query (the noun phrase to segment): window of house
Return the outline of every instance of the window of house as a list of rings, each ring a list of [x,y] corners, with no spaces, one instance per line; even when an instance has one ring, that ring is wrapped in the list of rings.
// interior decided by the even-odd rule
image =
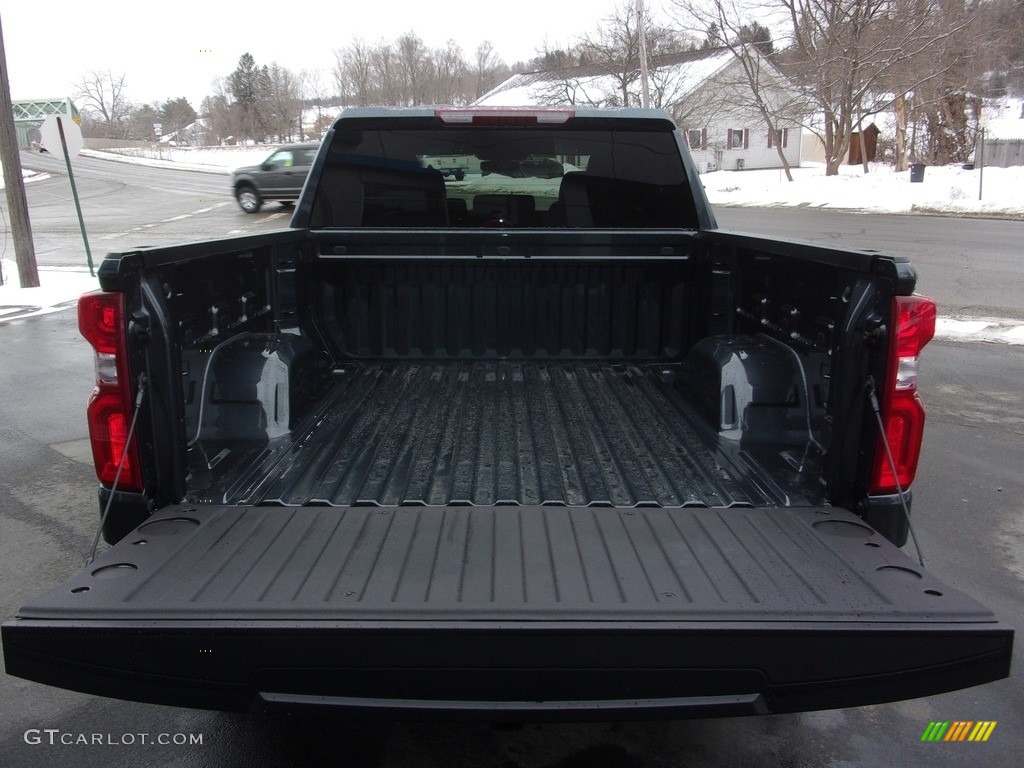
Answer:
[[[698,150],[702,148],[702,130],[689,130],[687,133],[688,141],[688,145],[691,150]]]
[[[745,148],[745,129],[729,129],[727,139],[727,148],[732,149]]]
[[[768,137],[768,147],[771,148],[778,146],[785,148],[788,146],[788,129],[778,129],[773,132],[769,130]]]

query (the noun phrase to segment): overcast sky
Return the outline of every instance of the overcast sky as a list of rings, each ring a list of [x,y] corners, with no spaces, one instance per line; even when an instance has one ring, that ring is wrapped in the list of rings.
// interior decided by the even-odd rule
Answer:
[[[69,3],[38,3],[31,0],[0,0],[0,11],[13,99],[47,98],[70,95],[85,72],[94,70],[124,73],[127,96],[135,103],[149,103],[185,95],[197,110],[213,79],[231,74],[242,54],[249,51],[260,66],[274,61],[293,70],[322,69],[328,79],[336,49],[346,47],[356,36],[372,43],[384,38],[392,41],[405,31],[415,31],[429,47],[441,47],[451,38],[461,46],[468,60],[481,42],[488,39],[507,63],[530,59],[547,42],[551,47],[566,46],[580,33],[593,30],[623,0],[516,0],[490,3],[477,0],[339,0],[313,3],[263,2],[258,0],[153,2],[79,0]],[[662,0],[647,0],[646,6],[656,12]]]

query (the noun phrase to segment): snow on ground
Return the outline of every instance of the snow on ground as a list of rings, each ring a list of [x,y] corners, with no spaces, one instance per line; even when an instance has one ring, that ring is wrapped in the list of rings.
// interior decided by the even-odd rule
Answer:
[[[51,177],[47,174],[22,168],[22,176],[25,183],[40,181]],[[0,190],[5,189],[2,173],[0,173]]]
[[[1013,345],[1024,345],[1024,326],[1019,321],[1000,318],[972,318],[968,319],[947,317],[938,317],[936,323],[935,338],[941,340],[966,340],[1008,344]]]
[[[0,325],[7,321],[51,313],[66,308],[67,303],[75,301],[82,293],[100,288],[98,279],[89,275],[87,268],[77,268],[40,267],[38,271],[41,285],[33,288],[21,288],[18,271],[14,259],[4,259],[0,263],[4,284],[0,286]]]
[[[794,182],[788,182],[782,170],[720,171],[701,176],[711,205],[766,207],[782,206],[842,209],[881,213],[937,213],[953,215],[990,215],[1024,217],[1024,197],[1018,193],[1024,183],[1024,167],[964,170],[960,165],[926,167],[923,182],[911,183],[909,172],[896,173],[889,165],[869,164],[869,174],[864,174],[862,166],[842,166],[838,176],[826,177],[823,164],[806,164],[793,170]],[[979,183],[982,197],[979,201]]]
[[[258,147],[177,148],[160,146],[150,147],[137,147],[103,150],[82,150],[82,154],[89,157],[109,159],[132,164],[174,168],[225,174],[239,167],[259,164],[266,159],[277,145],[265,145]]]

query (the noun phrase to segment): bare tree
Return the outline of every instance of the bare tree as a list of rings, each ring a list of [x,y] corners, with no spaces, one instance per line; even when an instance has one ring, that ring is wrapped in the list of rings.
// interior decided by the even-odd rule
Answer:
[[[346,68],[346,59],[347,49],[339,49],[334,49],[334,63],[331,68],[330,72],[334,85],[334,92],[339,99],[342,105],[348,105],[352,88],[349,82],[348,75]]]
[[[376,92],[375,101],[382,104],[398,105],[402,103],[402,76],[398,59],[394,48],[391,43],[382,40],[370,50],[371,69]]]
[[[353,103],[359,106],[366,106],[372,103],[373,95],[375,90],[373,49],[360,38],[355,38],[346,48],[335,51],[335,65],[333,70],[337,91],[344,103]]]
[[[219,144],[236,134],[236,128],[229,87],[225,78],[216,78],[211,84],[213,92],[202,101],[200,111],[206,118],[210,133],[213,139]]]
[[[748,22],[746,15],[752,11],[749,5],[739,6],[735,0],[675,0],[674,5],[686,18],[706,31],[705,43],[715,42],[731,54],[735,64],[729,71],[718,76],[721,89],[716,96],[720,101],[741,111],[759,113],[770,137],[781,137],[785,125],[801,124],[810,107],[802,93],[789,85],[768,57],[773,51],[773,43],[769,29],[757,22]],[[788,181],[793,181],[789,160],[785,152],[785,140],[772,141]]]
[[[593,30],[583,34],[569,50],[544,48],[533,62],[546,73],[534,86],[534,94],[544,104],[586,104],[594,106],[638,106],[642,104],[639,23],[633,0],[627,0]],[[680,95],[678,70],[658,69],[668,58],[685,51],[692,43],[677,32],[655,24],[646,16],[644,26],[649,60],[652,64],[652,107],[670,108]]]
[[[468,62],[461,46],[454,40],[448,40],[444,47],[430,49],[415,32],[409,31],[392,41],[382,39],[372,46],[357,37],[345,48],[335,50],[335,60],[331,72],[343,103],[364,106],[372,104],[405,105],[432,103],[465,104],[492,87],[510,71],[487,41],[476,49],[473,64]]]
[[[1011,90],[1016,93],[1024,92],[1024,3],[1019,0],[988,0],[977,5],[976,36],[984,40],[984,44],[975,48],[973,57],[977,71],[981,73],[981,92],[987,97],[1003,97]]]
[[[614,80],[617,94],[607,94],[604,101],[610,105],[625,106],[638,106],[642,103],[639,92],[641,33],[634,0],[626,0],[592,32],[584,34],[577,44],[577,50],[581,63],[590,65]],[[684,42],[674,30],[654,24],[648,15],[644,20],[644,34],[649,59],[654,60],[665,54],[677,52],[684,49]]]
[[[82,111],[89,113],[94,124],[106,138],[124,138],[128,127],[128,119],[133,107],[125,92],[125,74],[116,75],[109,70],[105,72],[92,71],[84,75],[74,90],[74,96]]]
[[[1006,50],[1008,30],[985,25],[981,12],[988,4],[953,2],[935,2],[931,15],[931,27],[936,30],[955,30],[954,34],[943,36],[929,53],[928,58],[942,66],[926,63],[934,75],[925,79],[920,78],[921,61],[913,60],[892,68],[888,78],[890,88],[896,95],[892,106],[897,119],[895,150],[897,168],[905,171],[910,157],[934,163],[962,162],[968,159],[974,148],[981,103],[979,95],[986,91],[986,82],[1000,58],[1000,49]],[[913,132],[908,136],[908,122]]]
[[[318,69],[313,70],[303,70],[300,74],[300,81],[302,85],[303,102],[315,108],[316,114],[312,128],[315,136],[320,137],[326,130],[332,120],[332,116],[324,112],[324,103],[329,97],[324,79],[324,73]]]
[[[261,71],[260,111],[263,125],[268,134],[276,136],[279,141],[288,141],[298,133],[301,139],[302,94],[299,78],[287,68],[274,62]]]
[[[787,15],[792,39],[791,55],[783,59],[785,72],[803,87],[823,116],[823,125],[808,124],[808,128],[820,136],[825,147],[826,175],[835,175],[848,152],[853,129],[865,116],[877,113],[892,103],[894,96],[904,95],[940,77],[956,63],[940,57],[944,43],[963,30],[965,23],[944,24],[941,20],[942,0],[775,0]],[[890,74],[898,70],[907,73],[907,79],[893,91]]]
[[[401,79],[401,100],[403,105],[410,106],[425,103],[430,100],[426,96],[428,83],[432,78],[433,60],[423,41],[415,32],[409,31],[399,37],[395,46]]]
[[[468,70],[461,47],[453,40],[449,40],[444,48],[436,49],[433,54],[434,70],[434,102],[440,104],[464,104],[468,101],[464,88],[464,83]]]
[[[474,65],[475,84],[474,93],[474,98],[479,98],[496,86],[498,82],[497,73],[504,68],[504,63],[495,51],[492,44],[489,40],[485,40],[477,48],[475,52]]]

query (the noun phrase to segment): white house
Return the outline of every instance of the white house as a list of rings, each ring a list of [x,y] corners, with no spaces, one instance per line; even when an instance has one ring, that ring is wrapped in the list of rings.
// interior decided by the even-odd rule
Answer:
[[[776,146],[780,144],[790,166],[799,167],[801,143],[800,115],[792,111],[790,119],[776,121],[776,131],[770,134],[764,117],[754,105],[749,82],[738,59],[725,47],[660,56],[650,61],[651,104],[669,111],[682,133],[700,170],[733,170],[783,167]],[[477,100],[476,106],[516,106],[578,104],[602,106],[639,106],[641,85],[638,71],[611,74],[599,65],[584,65],[555,71],[538,71],[516,74]],[[755,53],[755,60],[760,68],[759,84],[766,101],[777,108],[799,102],[797,93],[769,62]]]
[[[201,117],[176,131],[167,133],[159,137],[159,143],[175,146],[203,146],[209,143],[209,120]]]

